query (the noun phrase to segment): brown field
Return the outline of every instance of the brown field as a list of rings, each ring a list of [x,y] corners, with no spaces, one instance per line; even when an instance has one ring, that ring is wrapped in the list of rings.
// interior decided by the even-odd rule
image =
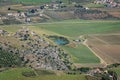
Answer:
[[[97,10],[104,11],[111,15],[111,16],[115,17],[120,18],[120,9],[118,8],[93,8],[91,9]]]
[[[118,35],[89,35],[87,40],[86,43],[90,49],[91,48],[96,54],[97,56],[98,54],[99,58],[101,58],[104,62],[105,64],[120,63],[120,35],[116,34]]]
[[[120,12],[108,12],[109,14],[115,17],[119,17],[120,19]]]

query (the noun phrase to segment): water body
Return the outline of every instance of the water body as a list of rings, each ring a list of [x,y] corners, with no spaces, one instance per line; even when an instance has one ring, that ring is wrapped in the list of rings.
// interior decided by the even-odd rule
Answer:
[[[52,39],[56,44],[60,45],[64,45],[69,43],[69,40],[66,38],[58,36],[49,36],[48,38]]]
[[[61,39],[58,39],[54,40],[55,43],[59,45],[63,45],[68,44],[68,41]]]

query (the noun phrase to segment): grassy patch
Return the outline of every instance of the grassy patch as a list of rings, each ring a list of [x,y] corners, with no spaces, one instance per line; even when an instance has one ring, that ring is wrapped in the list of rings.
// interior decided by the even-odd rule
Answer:
[[[18,25],[3,25],[5,26],[0,26],[0,30],[1,29],[5,30],[9,32],[14,32],[18,31],[21,27]]]
[[[104,5],[105,4],[97,4],[92,3],[85,5],[86,7],[93,8],[101,8],[102,7],[103,9]]]
[[[58,75],[46,75],[48,74],[44,75],[41,75],[32,77],[28,77],[22,76],[22,72],[29,71],[34,71],[32,69],[28,68],[12,68],[14,69],[10,69],[3,72],[0,72],[0,80],[86,80],[85,75],[81,74],[83,75],[69,75],[65,74],[57,76]]]
[[[63,46],[64,49],[68,51],[69,54],[70,52],[70,55],[74,56],[72,57],[74,62],[77,63],[99,63],[100,62],[98,58],[85,46],[81,44],[79,46],[78,44],[76,48],[69,47],[67,46]]]
[[[0,72],[0,80],[20,80],[20,78],[24,78],[24,76],[22,76],[22,72],[27,71],[32,71],[32,69],[28,68],[14,68],[12,69],[6,70],[2,72]]]

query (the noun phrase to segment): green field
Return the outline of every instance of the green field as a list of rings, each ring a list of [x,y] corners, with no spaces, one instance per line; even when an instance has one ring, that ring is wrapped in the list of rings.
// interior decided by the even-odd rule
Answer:
[[[27,71],[27,72],[30,71],[35,71],[29,68],[12,68],[14,69],[5,70],[7,71],[0,72],[0,80],[86,80],[85,77],[86,76],[82,74],[76,75],[69,75],[65,74],[57,75],[48,75],[46,74],[47,75],[42,75],[30,77],[21,76],[23,75],[20,73]]]
[[[60,34],[71,37],[75,37],[75,38],[81,35],[89,34],[100,33],[104,33],[108,32],[119,31],[120,29],[120,22],[116,21],[101,21],[97,20],[99,21],[95,20],[97,21],[92,20],[94,21],[85,20],[81,21],[78,20],[74,21],[63,21],[56,23],[52,22],[54,23],[48,24],[37,24],[34,26],[44,29]]]
[[[68,47],[63,46],[64,49],[68,51],[68,54],[69,52],[71,56],[72,54],[74,63],[99,63],[100,62],[98,58],[85,46],[81,44],[79,46],[78,44],[76,48]]]

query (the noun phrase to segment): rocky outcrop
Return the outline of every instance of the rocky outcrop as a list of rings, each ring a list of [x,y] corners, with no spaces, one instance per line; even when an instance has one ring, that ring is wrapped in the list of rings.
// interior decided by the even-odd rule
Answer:
[[[0,42],[0,46],[2,50],[5,50],[10,52],[14,54],[19,54],[22,61],[22,64],[26,65],[33,68],[42,68],[54,70],[67,70],[69,66],[70,68],[71,62],[69,60],[70,57],[61,49],[57,46],[52,45],[47,41],[43,38],[38,35],[34,32],[33,32],[26,28],[23,28],[21,29],[12,35],[10,36],[13,37],[15,41],[16,40],[19,41],[15,44],[20,46],[18,47],[17,47],[11,44],[11,43],[13,43],[8,40],[9,41],[5,43],[3,42],[4,41]]]

